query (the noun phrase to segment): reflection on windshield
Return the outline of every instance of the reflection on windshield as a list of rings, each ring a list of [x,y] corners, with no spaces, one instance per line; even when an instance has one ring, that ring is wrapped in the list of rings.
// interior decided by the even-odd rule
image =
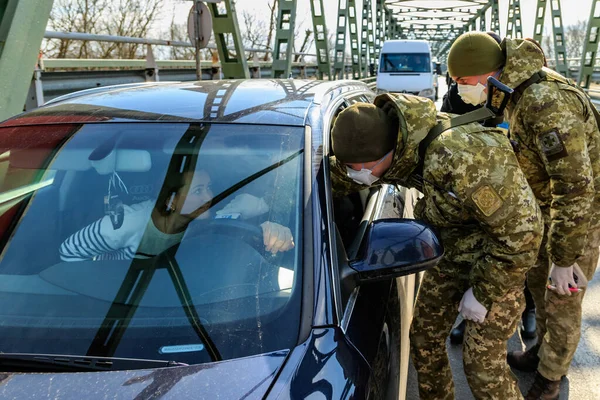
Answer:
[[[38,171],[16,185],[5,178],[2,186],[21,191],[28,201],[1,256],[0,279],[13,285],[0,285],[0,300],[15,306],[1,311],[0,346],[5,352],[76,354],[173,360],[190,364],[240,357],[294,346],[299,315],[300,241],[303,128],[170,124],[110,124],[112,139],[107,142],[104,125],[85,126],[54,154],[45,169],[27,163],[27,157],[7,157],[7,176],[31,167]],[[20,244],[39,250],[28,255],[17,251]],[[45,235],[37,235],[39,225],[48,227]],[[60,340],[45,339],[59,334]],[[67,320],[74,328],[63,328]]]
[[[431,66],[430,55],[427,53],[384,53],[382,56],[382,60],[380,70],[382,72],[410,72],[425,73],[431,72]]]

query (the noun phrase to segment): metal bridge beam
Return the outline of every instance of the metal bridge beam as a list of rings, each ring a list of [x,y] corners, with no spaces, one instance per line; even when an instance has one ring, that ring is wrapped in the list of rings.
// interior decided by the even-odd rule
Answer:
[[[358,28],[356,8],[356,0],[348,0],[348,15],[350,42],[352,62],[352,73],[354,79],[359,79],[361,74],[362,66],[362,58],[360,52],[361,42],[360,44],[358,33]]]
[[[538,0],[537,4],[535,20],[534,31],[533,39],[537,41],[538,43],[542,43],[544,23],[545,23],[545,16],[547,3],[546,0]]]
[[[590,17],[587,25],[587,29],[581,61],[581,68],[578,80],[579,85],[585,88],[589,88],[597,55],[600,31],[600,0],[593,0],[591,7]]]
[[[278,14],[276,22],[276,30],[275,41],[273,51],[272,73],[274,78],[288,78],[291,72],[294,37],[295,22],[296,18],[297,0],[278,0]]]
[[[330,70],[329,53],[327,33],[323,4],[323,0],[310,0],[314,31],[315,45],[317,53],[318,75],[319,79],[323,79],[325,74],[329,78],[331,74]]]
[[[0,122],[22,111],[26,101],[40,47],[52,6],[53,0],[0,0]]]
[[[553,35],[554,50],[556,65],[556,71],[564,76],[568,76],[568,69],[567,62],[565,41],[561,10],[560,4],[560,0],[553,0],[549,3],[551,4]]]
[[[485,12],[481,14],[480,19],[479,29],[481,32],[485,32],[487,30],[486,23],[486,14]]]
[[[514,37],[519,39],[523,38],[523,25],[521,19],[521,0],[514,0],[514,5],[515,11],[513,21],[513,27],[515,36]]]
[[[369,20],[371,5],[370,0],[363,0],[362,15],[361,44],[361,53],[360,55],[361,65],[363,69],[363,78],[366,78],[368,75],[368,68],[370,59],[369,56],[369,52],[373,50],[370,48],[369,31]]]
[[[347,0],[338,0],[338,7],[337,28],[335,42],[334,65],[334,79],[342,79],[344,69],[346,42],[346,30],[348,19],[348,5]]]
[[[377,64],[383,43],[384,39],[385,26],[384,3],[385,0],[376,0],[376,14],[375,37],[375,63]]]
[[[225,79],[244,78],[250,78],[247,62],[239,28],[234,2],[233,0],[224,0],[225,12],[220,11],[219,4],[212,3],[208,3],[212,16],[213,24],[213,28],[223,75]],[[232,42],[236,52],[232,55],[227,48],[230,42]]]
[[[368,40],[369,54],[367,67],[369,72],[369,76],[374,76],[376,72],[375,70],[376,56],[379,56],[376,53],[374,33],[374,21],[372,9],[371,2],[370,0],[364,0],[364,7],[368,7],[367,13],[368,27]],[[380,1],[376,0],[374,1]]]
[[[499,9],[498,0],[491,0],[491,23],[490,30],[500,35],[500,28],[499,13]]]

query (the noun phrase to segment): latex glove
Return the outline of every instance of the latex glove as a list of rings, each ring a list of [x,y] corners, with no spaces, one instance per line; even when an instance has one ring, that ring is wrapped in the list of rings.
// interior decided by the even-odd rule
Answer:
[[[263,214],[269,211],[269,208],[265,201],[261,198],[256,197],[252,195],[243,193],[237,196],[222,209],[216,212],[217,215],[239,213],[242,219],[249,219]]]
[[[588,283],[588,279],[587,278],[577,263],[575,263],[573,267],[573,274],[577,277],[576,281],[578,288],[580,288],[587,287]]]
[[[570,296],[569,285],[573,288],[577,288],[573,275],[573,268],[575,264],[568,267],[562,267],[558,266],[553,263],[550,273],[550,277],[552,285],[556,287],[555,291],[561,295],[566,295]]]
[[[463,296],[459,305],[458,311],[461,313],[464,319],[469,320],[480,323],[484,322],[486,316],[488,311],[474,296],[472,288],[469,288]]]
[[[267,221],[260,225],[263,231],[263,239],[266,250],[271,252],[274,256],[277,252],[281,252],[289,250],[294,247],[294,241],[290,229],[279,224]]]

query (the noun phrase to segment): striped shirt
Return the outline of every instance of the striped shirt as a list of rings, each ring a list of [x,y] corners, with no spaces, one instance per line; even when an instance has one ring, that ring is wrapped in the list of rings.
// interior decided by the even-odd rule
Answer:
[[[158,254],[181,241],[184,233],[172,234],[166,234],[157,229],[151,218],[154,202],[149,200],[144,202],[124,207],[124,221],[120,228],[114,229],[109,217],[105,216],[97,221],[87,226],[68,237],[61,245],[59,249],[61,260],[69,262],[74,261],[97,260],[127,260],[135,258],[148,258]]]

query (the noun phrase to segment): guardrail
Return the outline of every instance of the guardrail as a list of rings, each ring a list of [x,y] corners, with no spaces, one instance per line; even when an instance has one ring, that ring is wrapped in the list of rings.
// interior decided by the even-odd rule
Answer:
[[[372,77],[362,78],[358,80],[360,81],[366,83],[369,88],[373,90],[375,90],[376,86],[376,76]]]

